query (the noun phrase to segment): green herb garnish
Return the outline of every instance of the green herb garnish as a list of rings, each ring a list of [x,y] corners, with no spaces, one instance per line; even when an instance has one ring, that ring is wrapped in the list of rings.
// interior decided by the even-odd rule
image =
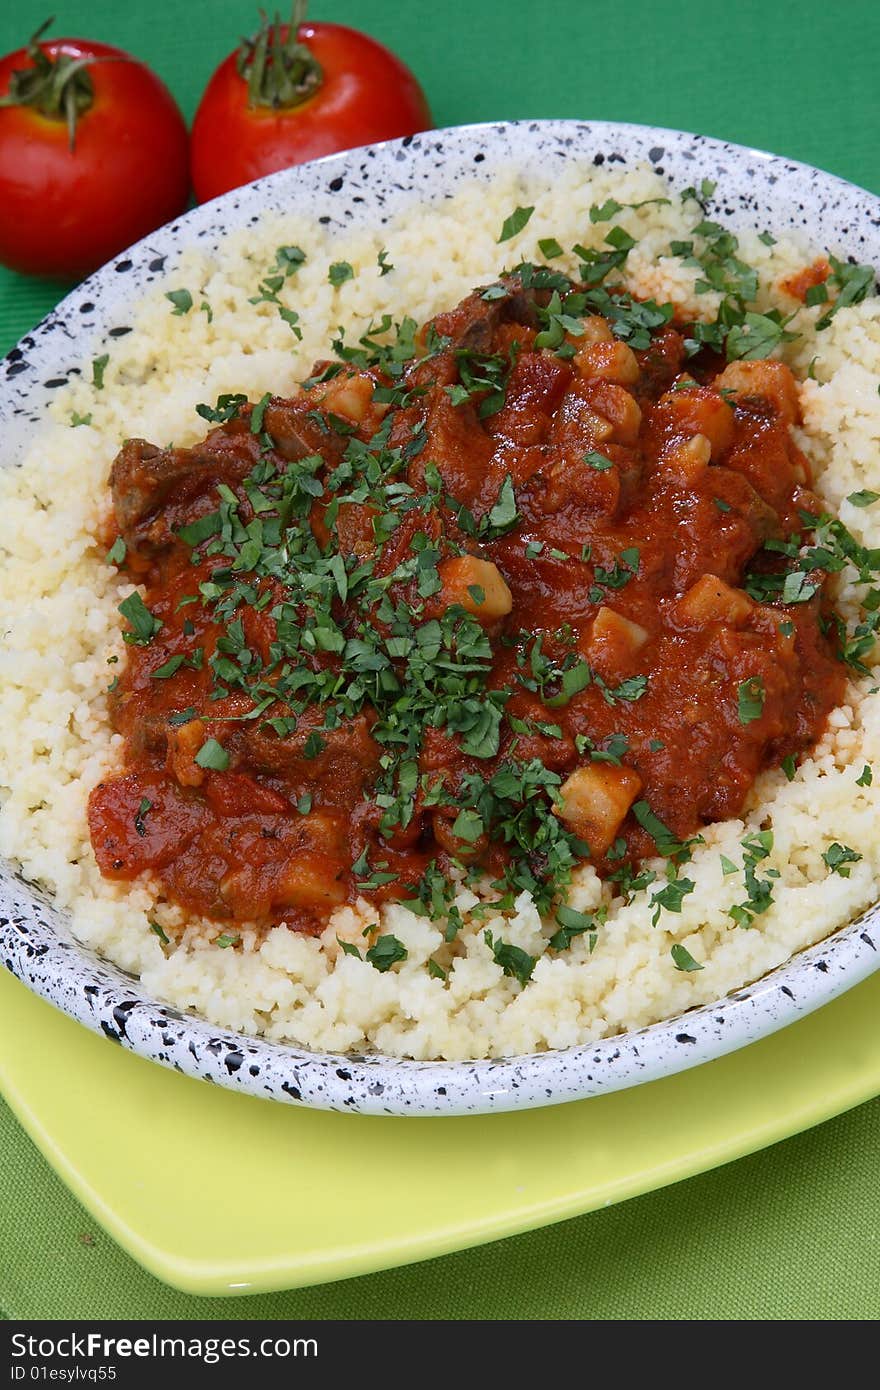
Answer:
[[[849,847],[834,841],[823,854],[823,859],[830,871],[844,878],[849,878],[852,864],[860,861],[863,856]]]
[[[498,243],[502,243],[510,239],[521,231],[528,223],[534,211],[534,206],[528,207],[518,207],[504,221]]]
[[[745,726],[761,717],[763,710],[765,698],[765,691],[762,678],[757,676],[746,679],[737,686],[738,700],[738,715],[740,723]]]
[[[229,754],[217,740],[209,737],[195,755],[195,762],[202,768],[218,771],[225,771],[229,768],[230,759]]]
[[[165,298],[170,301],[173,306],[173,314],[179,316],[184,315],[190,311],[193,305],[193,299],[191,293],[186,289],[180,289],[165,293]]]
[[[330,284],[337,288],[347,281],[352,280],[355,273],[353,268],[348,262],[343,261],[330,264],[328,274],[328,279]]]
[[[676,970],[684,972],[693,972],[703,970],[704,966],[695,960],[695,959],[683,944],[677,942],[672,945],[670,952]]]
[[[162,622],[153,615],[144,603],[140,594],[136,590],[118,605],[118,611],[130,623],[131,631],[122,633],[126,642],[137,645],[148,645],[162,628]]]
[[[385,973],[395,964],[406,959],[408,955],[406,948],[394,935],[386,934],[378,937],[366,953],[366,959],[378,972]]]
[[[524,987],[531,978],[537,959],[529,954],[521,948],[494,937],[492,932],[488,929],[483,933],[486,943],[492,952],[495,963],[501,967],[505,975],[517,979]]]

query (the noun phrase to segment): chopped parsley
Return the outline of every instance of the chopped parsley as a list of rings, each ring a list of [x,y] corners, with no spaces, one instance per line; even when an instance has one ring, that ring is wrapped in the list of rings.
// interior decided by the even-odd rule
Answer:
[[[148,645],[162,628],[162,621],[156,618],[145,605],[139,592],[136,590],[118,605],[118,611],[128,621],[131,630],[123,633],[123,638],[127,643],[137,645]]]
[[[479,419],[485,419],[502,409],[506,399],[506,388],[512,365],[512,361],[502,354],[485,355],[460,347],[456,352],[460,384],[445,388],[453,405],[459,405],[473,397],[479,398],[477,412]]]
[[[276,266],[287,278],[297,272],[306,259],[306,253],[299,247],[295,245],[282,245],[276,249]]]
[[[646,801],[640,800],[633,804],[632,811],[637,821],[654,841],[659,855],[665,858],[680,858],[687,847],[654,813]]]
[[[531,978],[538,958],[528,954],[524,949],[494,937],[490,930],[486,929],[483,934],[486,942],[492,953],[495,963],[501,967],[504,974],[518,980],[521,985],[525,986]]]
[[[791,320],[780,317],[778,311],[772,310],[765,314],[745,311],[741,322],[731,327],[726,338],[726,352],[728,360],[757,360],[767,358],[781,343],[794,340],[796,334],[786,331],[786,323]]]
[[[680,199],[683,203],[689,200],[697,202],[702,206],[711,199],[717,186],[716,182],[707,178],[703,178],[698,190],[695,186],[686,187],[680,194]]]
[[[844,262],[829,254],[829,261],[832,271],[825,284],[838,292],[830,309],[816,321],[816,330],[821,331],[827,328],[841,308],[861,302],[870,292],[875,282],[876,273],[872,265]]]
[[[390,933],[378,936],[366,953],[366,959],[379,973],[385,973],[395,964],[406,959],[408,955],[407,949],[399,939]]]
[[[850,878],[851,866],[861,860],[863,856],[859,853],[847,846],[834,841],[823,854],[823,860],[830,871],[844,878]]]
[[[458,839],[470,843],[475,842],[484,832],[484,826],[482,818],[475,812],[467,808],[462,808],[452,826],[452,834]]]
[[[656,926],[660,919],[662,909],[675,913],[681,913],[684,898],[694,891],[695,882],[687,878],[670,877],[663,887],[651,895],[650,905],[654,910],[652,916],[652,925]]]
[[[598,935],[598,930],[604,923],[608,910],[603,907],[594,912],[583,913],[565,905],[560,905],[556,911],[555,917],[558,929],[550,939],[549,945],[552,950],[559,952],[569,948],[573,940],[586,934],[588,938],[590,952],[594,949]]]
[[[693,972],[703,970],[704,966],[697,961],[683,944],[677,942],[672,945],[670,952],[675,969],[682,972]]]
[[[92,383],[96,390],[103,390],[104,382],[104,376],[106,368],[109,362],[109,354],[103,354],[92,361]]]
[[[518,207],[504,221],[498,243],[500,244],[512,238],[524,229],[534,212],[534,206],[528,207]]]
[[[193,303],[193,299],[191,294],[186,288],[177,290],[166,292],[165,297],[173,306],[173,314],[179,316],[185,315],[192,309]]]
[[[745,838],[741,843],[744,852],[743,861],[743,873],[747,896],[745,901],[730,908],[728,913],[741,928],[751,928],[756,917],[766,912],[773,902],[772,881],[779,877],[779,870],[765,869],[767,878],[759,878],[756,871],[759,864],[769,856],[773,847],[773,834],[770,830],[758,832]]]
[[[349,262],[341,261],[330,265],[328,273],[328,278],[329,282],[333,287],[337,288],[347,281],[354,279],[355,271]]]
[[[765,697],[765,689],[762,677],[755,676],[747,679],[739,684],[737,688],[738,710],[739,722],[744,726],[760,718],[763,712]]]
[[[263,423],[266,409],[271,399],[271,392],[266,392],[260,400],[253,408],[250,420],[250,430],[252,434],[259,435],[263,429]]]
[[[226,771],[230,763],[229,754],[215,738],[208,738],[195,755],[195,762],[202,768],[217,771]]]
[[[236,418],[242,406],[247,403],[247,396],[239,393],[230,393],[219,396],[214,407],[204,404],[197,404],[195,408],[198,415],[210,423],[221,424]]]

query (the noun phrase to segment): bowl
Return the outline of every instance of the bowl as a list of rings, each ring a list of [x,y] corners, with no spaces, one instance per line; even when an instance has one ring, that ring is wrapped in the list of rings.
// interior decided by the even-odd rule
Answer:
[[[146,995],[137,980],[74,941],[68,923],[49,897],[6,864],[0,866],[0,959],[31,989],[96,1032],[143,1056],[190,1075],[262,1097],[327,1109],[389,1115],[434,1115],[490,1112],[560,1103],[640,1084],[716,1058],[787,1025],[857,984],[879,966],[880,905],[748,987],[672,1019],[592,1044],[506,1059],[450,1063],[312,1052],[224,1030]],[[646,161],[680,188],[707,179],[718,183],[721,216],[728,224],[820,235],[860,261],[880,262],[880,199],[825,172],[773,155],[678,131],[601,122],[541,121],[457,127],[359,149],[280,172],[196,209],[146,238],[85,281],[9,353],[0,367],[0,410],[6,463],[21,458],[54,393],[78,370],[91,342],[127,331],[126,314],[162,272],[166,259],[186,243],[210,247],[231,230],[245,228],[265,214],[295,206],[336,230],[385,222],[414,201],[442,198],[464,181],[510,167],[543,173],[570,160],[625,167]]]

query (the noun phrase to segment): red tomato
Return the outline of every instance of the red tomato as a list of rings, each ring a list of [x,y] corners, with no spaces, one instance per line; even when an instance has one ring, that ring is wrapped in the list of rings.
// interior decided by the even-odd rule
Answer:
[[[290,25],[269,26],[268,57],[264,56],[262,100],[250,102],[248,76],[256,88],[253,72],[254,48],[260,38],[227,58],[213,74],[196,114],[191,141],[192,181],[198,201],[206,201],[240,185],[286,167],[360,145],[416,133],[430,127],[432,118],[416,77],[392,53],[370,37],[346,27],[329,23],[302,23],[297,30],[297,40],[304,45],[320,67],[320,84],[298,104],[284,104],[273,84],[283,44],[289,56],[293,47]]]
[[[188,196],[187,133],[181,114],[165,85],[144,65],[116,47],[78,39],[59,39],[39,43],[47,59],[96,59],[79,70],[88,74],[91,96],[81,88],[72,146],[64,114],[46,115],[35,105],[0,106],[0,262],[16,270],[62,278],[80,278],[185,209]],[[14,71],[34,71],[34,45],[0,59],[0,97],[9,93]]]

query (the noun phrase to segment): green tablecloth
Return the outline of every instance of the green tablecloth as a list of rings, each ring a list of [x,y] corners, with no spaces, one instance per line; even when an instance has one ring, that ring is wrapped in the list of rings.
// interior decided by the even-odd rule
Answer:
[[[422,1265],[315,1289],[235,1301],[190,1298],[165,1288],[139,1269],[94,1226],[36,1153],[6,1109],[0,1106],[0,1305],[8,1317],[273,1317],[872,1318],[880,1314],[877,1167],[880,1156],[880,1103],[874,1102],[809,1133],[714,1173],[563,1225]],[[454,0],[393,4],[375,0],[340,0],[314,9],[314,17],[354,24],[387,43],[420,75],[438,126],[500,118],[563,116],[627,120],[698,131],[798,157],[880,192],[879,89],[880,9],[872,0],[853,0],[833,11],[816,0],[742,0],[719,11],[700,0],[681,0],[674,6],[638,0],[621,7],[574,0]],[[256,17],[252,0],[153,0],[149,6],[120,6],[116,0],[60,0],[54,32],[88,36],[119,44],[151,63],[173,89],[188,118],[213,67]],[[0,272],[0,351],[7,348],[56,302],[59,287]],[[0,13],[0,53],[18,46],[47,14],[43,0],[24,0]]]
[[[8,1316],[27,1318],[302,1318],[699,1319],[875,1319],[880,1313],[880,1242],[877,1238],[877,1166],[880,1155],[880,1103],[879,1099],[760,1154],[644,1197],[539,1231],[425,1263],[309,1289],[232,1300],[182,1295],[163,1285],[125,1256],[71,1197],[0,1103],[0,1307]]]

